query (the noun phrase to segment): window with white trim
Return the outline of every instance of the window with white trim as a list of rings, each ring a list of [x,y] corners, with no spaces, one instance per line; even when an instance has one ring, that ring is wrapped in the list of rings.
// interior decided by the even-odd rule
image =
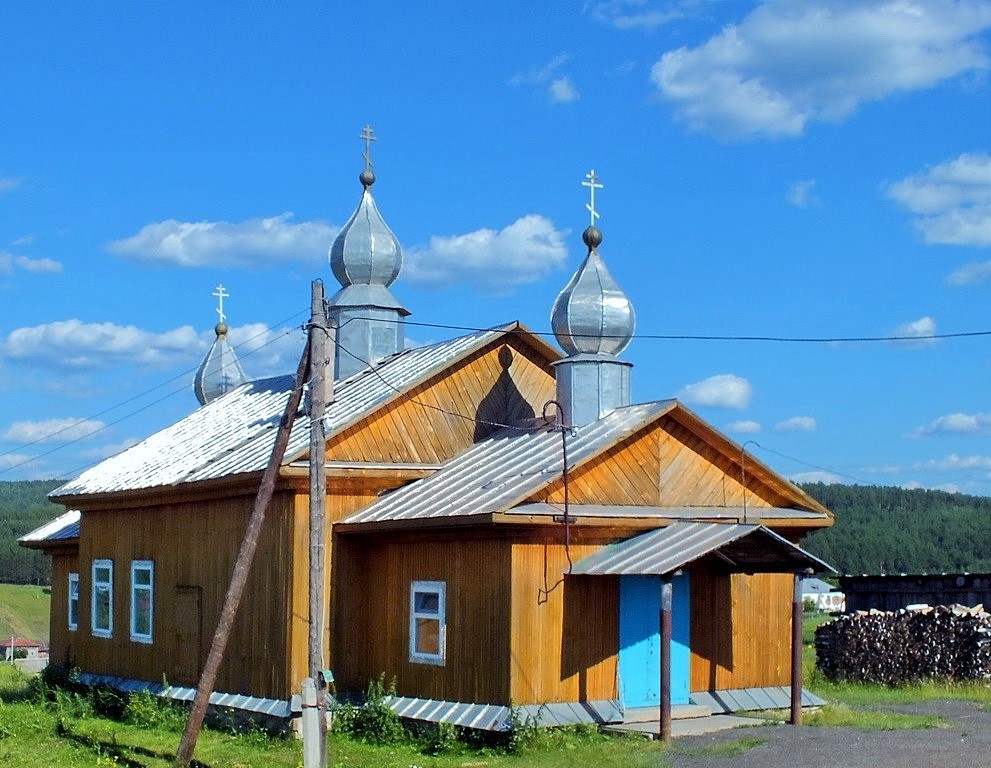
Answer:
[[[75,572],[71,572],[68,576],[68,614],[67,618],[69,630],[76,631],[78,627],[79,578],[79,574]]]
[[[409,657],[411,662],[440,665],[444,665],[446,653],[446,583],[439,581],[415,581],[411,583],[410,598]]]
[[[113,561],[109,559],[99,559],[92,562],[91,619],[92,635],[99,637],[111,637],[113,626]]]
[[[130,636],[132,641],[148,643],[153,642],[153,603],[154,581],[154,565],[152,561],[144,560],[134,560],[131,567],[131,596],[130,619]]]

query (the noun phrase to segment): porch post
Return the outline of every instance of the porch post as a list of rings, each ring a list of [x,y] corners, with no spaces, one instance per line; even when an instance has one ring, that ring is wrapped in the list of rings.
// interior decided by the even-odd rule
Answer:
[[[671,575],[662,575],[660,629],[661,634],[660,685],[659,735],[662,741],[667,742],[671,741],[671,665],[672,619],[673,591]]]
[[[790,723],[794,725],[802,725],[802,710],[801,701],[803,681],[802,668],[802,630],[803,608],[801,581],[803,577],[812,573],[811,568],[794,573],[793,581],[791,657]]]

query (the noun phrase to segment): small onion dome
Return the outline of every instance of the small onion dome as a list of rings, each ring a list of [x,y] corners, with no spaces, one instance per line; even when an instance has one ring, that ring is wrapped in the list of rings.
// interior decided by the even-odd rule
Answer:
[[[359,178],[364,188],[358,207],[336,237],[329,251],[329,259],[333,273],[343,287],[354,285],[379,285],[388,287],[398,278],[402,265],[402,249],[398,240],[383,219],[376,206],[371,191],[375,178],[374,173],[366,169]]]
[[[634,332],[635,314],[630,300],[609,272],[598,252],[598,246],[602,240],[601,232],[596,227],[588,227],[583,234],[583,239],[588,248],[588,255],[573,277],[556,299],[551,316],[552,328],[559,344],[569,355],[584,354],[600,354],[619,355],[628,345]]]
[[[230,344],[227,339],[228,327],[225,322],[218,322],[215,327],[216,338],[194,377],[194,392],[200,404],[204,405],[247,382],[247,377]]]

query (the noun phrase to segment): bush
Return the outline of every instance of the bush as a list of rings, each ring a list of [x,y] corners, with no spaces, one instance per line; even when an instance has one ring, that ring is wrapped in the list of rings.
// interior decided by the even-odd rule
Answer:
[[[386,689],[383,675],[369,683],[363,705],[342,704],[334,709],[333,731],[366,743],[381,745],[396,744],[409,741],[410,737],[398,716],[384,702],[386,695],[395,695],[395,681]]]

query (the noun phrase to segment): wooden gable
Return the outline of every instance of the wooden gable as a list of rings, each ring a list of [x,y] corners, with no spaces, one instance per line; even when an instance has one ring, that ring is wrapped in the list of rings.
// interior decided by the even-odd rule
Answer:
[[[451,365],[417,387],[398,395],[392,401],[330,439],[327,446],[327,461],[380,462],[408,464],[439,464],[466,449],[503,425],[516,424],[540,414],[546,402],[556,396],[551,349],[527,333],[507,334]]]
[[[824,508],[799,489],[750,456],[741,463],[741,449],[681,405],[677,405],[660,418],[573,471],[569,477],[569,499],[574,504],[640,505],[666,507],[742,507],[783,507],[825,512]],[[564,486],[562,478],[528,500],[538,502],[564,503]]]

